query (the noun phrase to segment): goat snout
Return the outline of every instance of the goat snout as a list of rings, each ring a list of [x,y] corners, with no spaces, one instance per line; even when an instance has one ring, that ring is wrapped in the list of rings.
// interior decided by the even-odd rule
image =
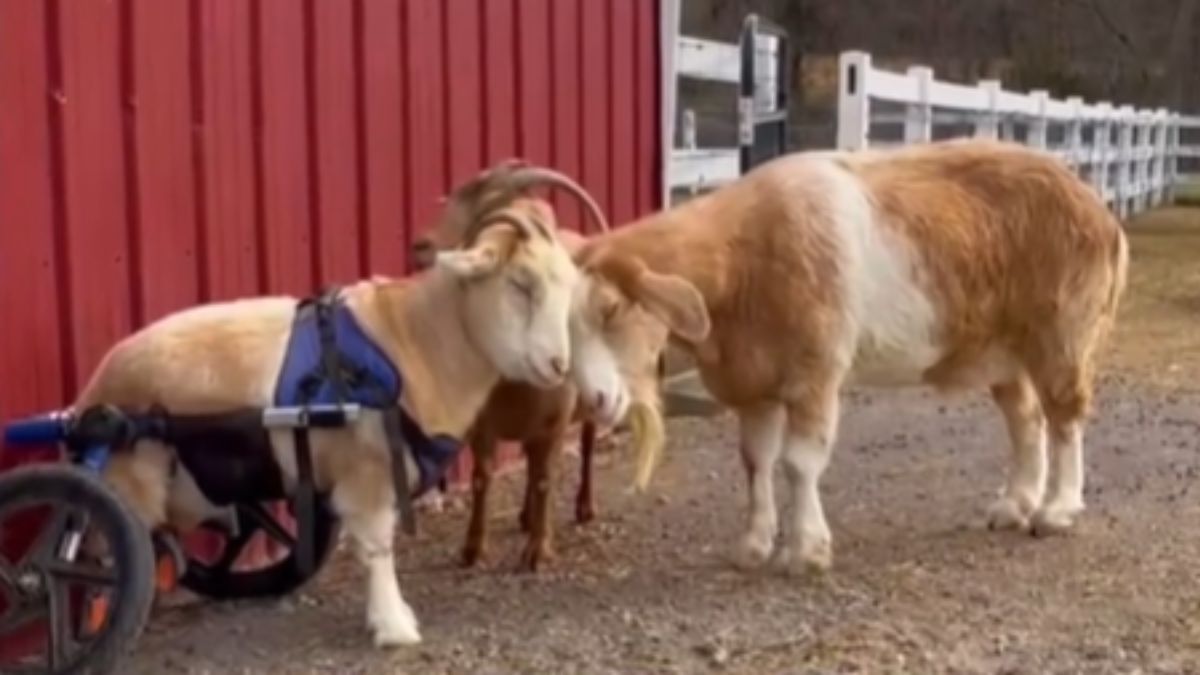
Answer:
[[[559,377],[564,377],[567,371],[566,361],[562,357],[556,356],[551,358],[549,362],[552,372]]]

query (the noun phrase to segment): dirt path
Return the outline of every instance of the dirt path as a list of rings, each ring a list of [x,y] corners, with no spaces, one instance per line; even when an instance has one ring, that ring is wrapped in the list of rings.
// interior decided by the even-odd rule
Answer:
[[[674,672],[1065,673],[1200,672],[1200,498],[1191,489],[1200,473],[1200,394],[1187,391],[1200,373],[1200,343],[1195,316],[1200,297],[1200,217],[1161,213],[1135,225],[1133,289],[1110,361],[1115,372],[1101,386],[1096,419],[1088,432],[1088,512],[1073,535],[1045,540],[985,530],[982,511],[1002,482],[1006,449],[1000,417],[982,395],[947,401],[922,392],[853,391],[847,397],[841,438],[823,490],[835,542],[835,570],[823,578],[803,580],[735,573],[723,558],[740,525],[745,498],[731,418],[673,421],[667,458],[648,497],[623,492],[631,467],[621,456],[600,464],[600,519],[585,528],[570,525],[565,495],[558,511],[560,556],[551,570],[535,577],[512,573],[522,539],[515,527],[515,498],[522,476],[505,478],[495,513],[494,562],[485,569],[464,572],[453,565],[466,520],[459,510],[425,517],[419,542],[404,543],[398,564],[403,591],[422,621],[425,645],[389,653],[372,650],[364,627],[361,576],[349,556],[341,552],[306,591],[281,601],[227,605],[191,604],[159,612],[126,673],[629,673]]]

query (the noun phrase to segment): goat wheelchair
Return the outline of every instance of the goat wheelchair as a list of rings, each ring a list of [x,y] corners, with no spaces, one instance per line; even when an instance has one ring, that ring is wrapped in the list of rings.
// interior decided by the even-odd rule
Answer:
[[[210,557],[191,552],[167,532],[152,533],[100,477],[112,454],[129,451],[138,440],[158,440],[179,449],[204,448],[208,452],[227,453],[266,442],[268,430],[341,427],[354,421],[361,413],[360,405],[347,403],[259,408],[209,415],[173,415],[161,410],[135,413],[103,404],[77,411],[62,410],[12,422],[5,427],[4,442],[7,453],[54,446],[62,449],[63,462],[28,464],[0,473],[0,646],[22,644],[15,656],[0,648],[0,672],[103,675],[115,671],[122,657],[133,649],[149,617],[157,589],[180,585],[202,596],[219,600],[286,595],[318,572],[337,542],[337,520],[324,497],[318,495],[307,504],[297,504],[305,495],[289,498],[280,480],[263,473],[264,462],[235,466],[234,486],[220,503],[231,516],[202,524],[204,534],[219,541],[218,552]],[[255,569],[240,565],[238,560],[257,536],[277,553]],[[23,542],[12,533],[30,532]],[[291,510],[284,519],[274,515]]]

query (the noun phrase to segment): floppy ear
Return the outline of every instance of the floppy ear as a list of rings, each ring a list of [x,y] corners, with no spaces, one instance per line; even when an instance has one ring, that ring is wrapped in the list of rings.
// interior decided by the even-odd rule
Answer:
[[[671,332],[692,343],[699,343],[706,340],[711,329],[711,321],[703,297],[694,285],[680,276],[660,274],[645,269],[639,276],[633,290],[636,300],[649,312],[665,323]]]
[[[470,248],[447,251],[441,251],[436,254],[436,265],[447,269],[460,278],[465,280],[476,279],[494,273],[511,256],[519,238],[519,234],[510,226],[494,226],[481,233],[474,244]]]

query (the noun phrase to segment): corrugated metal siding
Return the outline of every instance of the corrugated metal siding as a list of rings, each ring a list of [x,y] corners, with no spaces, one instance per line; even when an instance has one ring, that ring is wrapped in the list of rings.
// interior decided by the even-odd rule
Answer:
[[[643,0],[5,0],[0,3],[0,281],[5,329],[0,331],[0,419],[58,405],[71,397],[110,345],[138,325],[197,302],[270,292],[305,293],[322,284],[405,271],[407,243],[437,211],[437,197],[490,162],[516,155],[549,163],[581,179],[618,223],[657,207],[659,193],[657,3]],[[564,221],[578,223],[579,208],[562,199]]]

